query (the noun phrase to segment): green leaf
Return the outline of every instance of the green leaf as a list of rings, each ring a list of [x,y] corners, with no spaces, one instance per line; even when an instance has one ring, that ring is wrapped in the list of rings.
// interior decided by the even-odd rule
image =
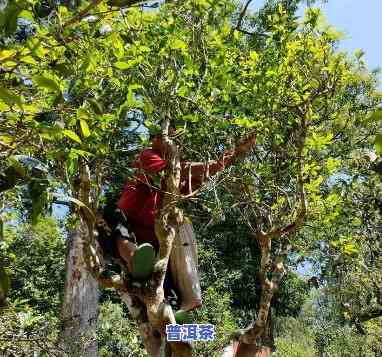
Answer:
[[[10,35],[14,33],[16,31],[17,27],[17,19],[22,9],[16,2],[14,3],[9,2],[8,6],[4,9],[2,10],[1,17],[1,25],[0,32],[5,32],[5,34]]]
[[[114,63],[114,66],[119,69],[124,70],[129,68],[132,66],[127,62],[118,61]]]
[[[42,46],[41,42],[38,38],[32,37],[27,41],[26,45],[31,51],[33,54],[42,59],[46,54],[47,54],[48,50]]]
[[[20,60],[21,62],[34,65],[37,65],[37,63],[33,57],[31,56],[24,56],[26,57],[22,57]]]
[[[20,17],[33,21],[34,19],[33,13],[30,11],[26,10],[22,10],[19,15],[19,17]]]
[[[174,39],[176,40],[171,41],[170,48],[175,49],[183,50],[187,49],[187,44],[183,41],[179,39]]]
[[[368,119],[369,122],[373,122],[382,120],[382,109],[378,109],[369,116]]]
[[[86,151],[77,149],[71,148],[71,152],[78,155],[79,156],[86,157],[90,156],[94,156],[95,155],[91,153]]]
[[[115,33],[114,32],[111,36],[112,46],[113,44],[114,52],[115,56],[119,59],[123,57],[124,55],[124,46],[123,42],[120,37],[120,36]]]
[[[361,59],[365,54],[365,52],[361,49],[357,49],[354,53],[354,54],[357,59]]]
[[[72,74],[72,72],[69,66],[68,66],[63,63],[59,63],[54,65],[53,66],[54,70],[57,72],[61,75],[67,77]]]
[[[382,134],[378,134],[376,137],[375,142],[375,146],[376,150],[379,155],[382,155]]]
[[[82,119],[80,119],[80,125],[82,133],[85,138],[89,137],[91,134],[89,127],[86,121]]]
[[[60,93],[61,91],[60,87],[59,86],[56,82],[55,80],[42,76],[35,76],[34,75],[33,80],[39,87],[41,87],[45,88],[54,92]]]
[[[130,108],[133,107],[143,107],[143,103],[139,100],[137,100],[135,95],[134,90],[136,87],[136,85],[134,84],[130,86],[129,86],[126,103]]]
[[[10,107],[5,103],[3,103],[0,99],[0,112],[6,111],[10,110]]]
[[[250,57],[252,61],[256,62],[258,60],[259,56],[257,52],[255,51],[251,51],[250,53]]]
[[[26,176],[27,175],[27,171],[25,167],[25,166],[22,165],[16,157],[12,156],[10,157],[9,158],[10,166],[14,169],[18,176],[22,178]]]
[[[254,121],[247,118],[236,118],[235,120],[234,118],[233,124],[240,127],[248,128],[252,128],[257,126],[257,123]]]
[[[188,89],[186,86],[181,86],[178,90],[178,95],[181,97],[185,97],[187,93]]]
[[[85,108],[81,107],[79,109],[78,107],[76,114],[78,119],[86,119],[90,118],[90,114]]]
[[[350,255],[355,254],[359,252],[359,249],[355,246],[356,245],[352,243],[348,243],[344,245],[343,249],[344,253]]]
[[[15,49],[10,49],[12,50],[1,50],[0,53],[0,61],[14,57],[15,54],[17,53]]]
[[[187,114],[182,117],[183,120],[187,122],[191,122],[194,123],[199,121],[200,119],[200,117],[198,115],[194,114]]]
[[[10,106],[14,105],[15,103],[21,109],[23,108],[23,104],[22,97],[21,97],[17,95],[5,88],[1,88],[0,86],[0,99]]]
[[[78,153],[72,152],[72,149],[69,154],[67,159],[66,166],[67,172],[69,176],[74,176],[78,170]]]
[[[12,136],[5,134],[4,135],[0,135],[0,141],[9,145],[11,145],[14,139]]]
[[[157,134],[161,132],[161,126],[159,124],[155,124],[151,121],[150,120],[146,120],[144,123],[145,125],[149,130],[150,134],[154,134],[153,135]]]
[[[46,190],[49,183],[49,180],[35,179],[28,183],[29,198],[31,202],[31,210],[28,209],[29,216],[33,225],[36,225],[38,221],[38,217],[44,212],[47,206],[48,195]]]
[[[130,84],[128,87],[129,90],[134,90],[143,88],[142,87],[142,85],[135,83],[134,84]]]
[[[80,71],[82,72],[86,72],[88,69],[90,65],[91,61],[90,62],[90,57],[85,57],[87,58],[83,58],[83,60],[80,66]]]
[[[87,99],[87,100],[95,114],[101,115],[102,113],[103,115],[103,109],[102,105],[96,100],[91,98],[89,99]]]
[[[62,132],[64,135],[76,142],[81,144],[82,142],[78,135],[74,132],[72,130],[64,129]]]
[[[340,164],[339,160],[330,157],[327,161],[326,166],[329,173],[329,174],[333,174],[335,170],[337,170],[340,165]]]
[[[135,66],[137,64],[141,63],[143,59],[142,55],[137,58],[132,60],[126,61],[128,62],[119,61],[115,62],[114,65],[117,68],[121,70],[125,70]]]

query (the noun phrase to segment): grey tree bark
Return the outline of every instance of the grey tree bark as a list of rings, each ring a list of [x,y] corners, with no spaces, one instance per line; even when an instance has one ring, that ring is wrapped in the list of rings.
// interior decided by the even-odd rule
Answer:
[[[63,302],[61,314],[62,320],[62,332],[60,337],[60,341],[64,350],[71,356],[94,357],[98,355],[98,347],[96,337],[97,320],[99,311],[99,285],[97,280],[92,276],[87,267],[84,257],[84,251],[83,247],[85,235],[87,231],[83,221],[81,220],[75,231],[69,237],[67,246],[66,269],[66,278]]]

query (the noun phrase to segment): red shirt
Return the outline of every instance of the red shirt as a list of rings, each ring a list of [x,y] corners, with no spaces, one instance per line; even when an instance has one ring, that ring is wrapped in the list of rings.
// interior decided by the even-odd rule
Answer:
[[[166,167],[166,163],[157,151],[149,149],[141,152],[137,161],[131,166],[139,169],[140,173],[135,174],[134,181],[128,182],[124,188],[122,195],[117,204],[118,208],[122,210],[129,218],[129,222],[133,231],[137,238],[137,243],[142,243],[147,242],[153,244],[156,249],[158,249],[158,242],[155,233],[155,216],[158,209],[160,209],[163,195],[159,190],[154,187],[154,181],[152,174],[158,173]]]
[[[131,166],[140,169],[141,173],[135,174],[134,181],[128,182],[125,187],[121,197],[118,203],[118,208],[124,211],[127,215],[138,223],[144,226],[154,226],[156,211],[160,208],[162,200],[163,194],[159,191],[159,187],[155,187],[153,176],[153,174],[163,171],[166,166],[166,162],[162,158],[158,152],[150,149],[141,152],[137,161]]]
[[[121,197],[117,204],[118,208],[120,209],[128,216],[131,227],[137,238],[138,243],[150,242],[158,249],[158,242],[154,231],[156,213],[161,208],[163,193],[160,191],[161,181],[159,173],[165,169],[166,163],[159,152],[151,149],[146,149],[141,152],[137,161],[133,163],[132,167],[138,168],[139,173],[135,174],[133,181],[127,183],[124,189]],[[225,164],[230,163],[234,155],[230,153],[223,156],[223,160],[211,162],[208,166],[208,171],[205,163],[181,162],[181,193],[187,194],[190,190],[189,183],[189,175],[191,172],[191,183],[192,189],[198,188],[205,178],[206,173],[212,176],[217,172],[224,168]]]

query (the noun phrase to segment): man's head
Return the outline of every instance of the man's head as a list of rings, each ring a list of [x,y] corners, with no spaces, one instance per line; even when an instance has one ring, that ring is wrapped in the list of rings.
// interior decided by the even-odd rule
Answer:
[[[158,151],[162,151],[163,143],[163,138],[161,133],[158,133],[154,134],[150,134],[150,138],[151,144],[152,149]]]
[[[159,132],[151,133],[150,134],[149,138],[151,142],[151,146],[153,150],[160,151],[162,151],[163,145],[163,139],[162,134],[159,130]],[[170,137],[174,135],[176,131],[176,130],[174,127],[170,126],[169,131],[169,135]]]

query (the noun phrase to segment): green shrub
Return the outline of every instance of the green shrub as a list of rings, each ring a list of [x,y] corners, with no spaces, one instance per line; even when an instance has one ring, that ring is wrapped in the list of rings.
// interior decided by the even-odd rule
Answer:
[[[100,305],[100,312],[98,324],[99,357],[123,357],[127,356],[142,357],[147,356],[143,348],[143,347],[136,323],[124,313],[122,304],[114,303],[107,301]]]
[[[296,318],[286,317],[277,319],[275,325],[276,334],[275,341],[275,345],[276,351],[274,356],[279,357],[316,357],[315,350],[314,332],[303,320]]]

